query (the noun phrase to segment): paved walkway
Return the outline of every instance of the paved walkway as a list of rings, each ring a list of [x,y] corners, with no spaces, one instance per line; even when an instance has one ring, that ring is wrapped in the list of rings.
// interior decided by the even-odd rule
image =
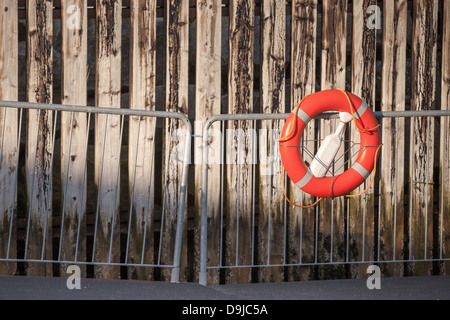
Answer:
[[[67,278],[54,278],[11,276],[0,276],[0,300],[11,299],[42,299],[46,300],[71,299],[96,300],[96,299],[133,300],[143,299],[148,300],[312,300],[368,300],[372,299],[389,300],[393,299],[450,300],[450,276],[417,277],[403,278],[381,278],[381,289],[368,290],[365,279],[351,280],[336,280],[296,282],[210,286],[206,287],[193,283],[181,283],[177,284],[149,281],[81,279],[81,289],[69,290],[66,285]]]

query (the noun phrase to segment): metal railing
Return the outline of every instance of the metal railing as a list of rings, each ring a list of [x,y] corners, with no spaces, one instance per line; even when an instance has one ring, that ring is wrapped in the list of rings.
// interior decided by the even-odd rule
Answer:
[[[379,199],[373,204],[377,222],[374,249],[371,259],[367,259],[364,251],[366,238],[365,231],[367,197],[363,198],[362,218],[363,222],[362,241],[362,253],[356,262],[349,254],[352,245],[349,238],[349,199],[345,200],[343,206],[346,211],[346,224],[345,255],[334,260],[334,255],[338,245],[333,243],[333,218],[336,208],[335,198],[331,198],[331,238],[327,261],[318,258],[319,245],[319,223],[318,219],[320,204],[315,208],[309,210],[315,210],[314,245],[314,257],[306,262],[302,260],[303,223],[300,222],[300,247],[296,257],[298,261],[294,263],[287,261],[287,209],[289,205],[285,198],[283,202],[283,226],[279,228],[284,236],[277,236],[283,242],[282,259],[272,263],[270,255],[271,227],[270,217],[263,223],[267,226],[267,254],[266,258],[259,257],[259,262],[254,258],[257,250],[255,241],[258,224],[255,199],[255,193],[258,193],[255,175],[256,170],[261,163],[255,155],[257,146],[256,140],[256,128],[260,127],[257,122],[286,120],[289,114],[226,114],[214,116],[208,119],[203,127],[203,151],[201,185],[201,222],[199,283],[206,286],[208,282],[208,270],[226,270],[244,268],[285,267],[365,264],[397,262],[450,261],[444,255],[443,224],[444,214],[442,205],[439,214],[439,240],[440,252],[436,255],[430,256],[427,242],[428,236],[426,227],[422,241],[425,247],[423,257],[417,258],[411,255],[411,241],[408,246],[409,254],[399,257],[395,243],[391,257],[381,254],[380,233],[382,229],[379,209],[383,196],[379,187],[381,183],[381,160],[377,164],[378,169],[376,181],[378,185],[376,190],[371,192]],[[250,181],[252,203],[248,208],[252,211],[246,213],[251,225],[246,230],[251,233],[250,240],[243,240],[239,238],[239,222],[245,210],[236,213],[225,209],[227,199],[224,200],[224,189],[227,185],[226,167],[240,164],[226,161],[224,154],[229,154],[229,150],[224,151],[226,145],[224,132],[227,128],[227,123],[232,123],[231,128],[237,128],[246,127],[255,132],[245,135],[252,138],[247,141],[246,150],[253,154],[250,161],[246,161],[247,167],[251,172],[247,176]],[[220,178],[216,174],[215,179],[220,179],[221,191],[214,191],[215,203],[220,202],[219,207],[220,213],[215,216],[208,215],[210,210],[217,210],[210,207],[208,189],[208,176],[211,169],[211,161],[208,157],[214,147],[210,140],[211,136],[210,131],[214,125],[222,130],[220,153],[216,150],[214,154],[220,154],[221,160],[214,162],[220,166]],[[426,118],[429,123],[435,119],[450,116],[450,110],[434,110],[432,111],[408,111],[374,112],[377,119],[383,124],[383,119],[394,118],[398,127],[399,118],[404,121],[408,118]],[[209,245],[208,229],[211,219],[220,219],[212,236],[220,238],[214,240],[216,246],[215,250],[219,256],[212,263],[209,256],[214,249]],[[396,221],[397,207],[395,207],[391,239],[396,243],[397,231]],[[324,119],[338,119],[338,113],[328,113],[317,117]],[[248,241],[244,244],[251,247],[248,251],[244,252],[239,251],[239,241]],[[227,219],[236,219],[236,226],[227,230],[225,223]],[[225,261],[223,252],[228,249],[233,252],[234,256]],[[411,233],[412,206],[409,207],[409,233]],[[429,218],[428,207],[429,203],[425,203],[425,222]],[[226,239],[233,239],[232,244],[235,248],[229,249],[230,244],[226,244]],[[414,192],[412,187],[409,187],[409,202]],[[442,191],[438,201],[443,201],[445,196]],[[244,254],[252,255],[246,259],[241,259]],[[448,127],[441,134],[448,135]],[[286,174],[284,187],[288,188]],[[304,218],[302,208],[300,220]],[[413,154],[412,149],[410,153],[410,160]],[[390,135],[388,131],[381,134]],[[279,138],[280,129],[278,135],[272,138]],[[267,217],[271,216],[270,208]],[[244,126],[244,122],[251,123]],[[217,136],[213,140],[217,142]],[[411,183],[406,180],[405,184]],[[278,150],[278,146],[273,149]]]
[[[179,282],[180,256],[187,194],[188,174],[190,159],[190,150],[192,131],[191,124],[188,118],[182,114],[172,112],[111,108],[64,105],[18,102],[0,101],[0,111],[3,111],[2,128],[0,143],[0,156],[3,155],[8,143],[5,130],[7,122],[13,120],[8,118],[8,110],[17,110],[15,121],[17,121],[15,146],[16,152],[12,163],[15,177],[12,188],[14,193],[13,197],[15,202],[18,194],[19,180],[21,174],[17,168],[23,170],[24,164],[22,158],[26,157],[28,161],[34,161],[34,167],[36,168],[38,159],[37,153],[43,148],[37,136],[42,127],[41,123],[44,114],[52,114],[47,119],[49,128],[52,132],[50,141],[44,141],[46,152],[51,154],[50,163],[46,163],[48,172],[52,174],[53,165],[58,156],[55,147],[63,149],[71,155],[70,149],[77,143],[82,143],[81,152],[85,156],[83,164],[81,188],[85,190],[78,202],[83,204],[90,195],[96,205],[91,206],[95,212],[91,212],[91,231],[93,238],[88,245],[92,247],[92,258],[80,256],[80,238],[87,235],[80,234],[81,214],[77,216],[78,222],[73,234],[63,234],[68,230],[64,229],[66,204],[72,199],[66,199],[66,195],[68,182],[73,178],[69,173],[69,169],[74,156],[68,157],[66,171],[62,179],[67,182],[60,186],[60,193],[65,194],[61,200],[62,208],[59,208],[60,226],[56,232],[59,236],[59,243],[55,245],[59,248],[57,253],[46,253],[48,241],[47,226],[53,217],[58,216],[55,212],[51,213],[50,204],[45,209],[41,208],[39,214],[44,221],[42,237],[40,257],[34,256],[27,251],[33,243],[32,236],[36,227],[30,213],[33,200],[36,196],[33,192],[36,186],[42,183],[37,176],[36,170],[26,176],[27,186],[21,181],[20,186],[27,188],[26,204],[20,203],[11,207],[9,212],[4,213],[9,221],[9,226],[2,231],[3,239],[8,242],[5,250],[4,243],[0,252],[0,262],[52,263],[103,266],[152,267],[167,268],[171,269],[171,282]],[[154,212],[145,211],[143,219],[144,229],[140,244],[133,243],[141,250],[141,260],[135,261],[129,257],[129,250],[131,243],[130,235],[131,220],[136,213],[133,207],[134,200],[129,201],[128,214],[122,214],[122,221],[124,216],[128,216],[127,237],[125,248],[125,256],[121,256],[119,261],[111,255],[112,251],[117,249],[118,243],[114,240],[116,236],[115,232],[120,232],[119,227],[115,230],[114,225],[118,223],[119,215],[114,214],[109,221],[109,243],[105,244],[109,248],[109,252],[101,259],[96,258],[95,249],[105,240],[100,239],[101,234],[106,232],[99,225],[103,218],[104,213],[100,207],[101,196],[99,191],[96,197],[91,195],[105,187],[110,188],[104,193],[113,193],[112,197],[105,197],[106,201],[113,199],[114,203],[113,208],[118,208],[122,205],[118,188],[120,176],[120,157],[124,144],[124,128],[131,128],[131,120],[137,130],[136,141],[128,141],[128,151],[135,143],[135,150],[134,163],[130,163],[129,176],[133,178],[129,180],[129,190],[131,199],[137,193],[135,189],[137,160],[138,156],[138,142],[145,139],[150,141],[149,150],[142,150],[140,156],[155,162],[155,144],[158,119],[165,120],[169,133],[165,138],[166,148],[177,142],[178,148],[182,148],[182,152],[178,152],[176,159],[171,159],[178,165],[180,175],[177,186],[176,205],[172,206],[171,211],[176,210],[176,219],[170,223],[176,225],[175,234],[167,235],[176,239],[168,245],[173,258],[161,258],[163,236],[166,231],[168,223],[163,220],[168,219],[167,190],[169,181],[167,175],[170,151],[166,150],[165,164],[161,164],[165,170],[166,174],[161,174],[163,181],[161,188],[164,194],[162,202]],[[88,168],[88,153],[93,154],[92,149],[93,140],[89,134],[95,130],[100,132],[96,132],[95,143],[102,143],[96,152],[96,177],[95,186],[88,184],[87,171],[92,173],[93,169]],[[24,110],[28,111],[28,116],[33,112],[37,114],[37,130],[35,146],[24,137],[25,127],[24,123],[25,117]],[[78,126],[78,122],[74,120],[74,114],[84,114],[86,123],[85,141],[72,141],[72,130]],[[159,234],[159,242],[151,240],[154,246],[153,250],[157,250],[157,256],[151,251],[152,258],[150,264],[144,257],[151,248],[146,247],[147,239],[154,236],[145,233],[152,218],[152,230]],[[61,134],[59,128],[63,112],[71,119],[69,126],[60,130],[69,130],[68,140],[59,144],[55,142],[56,136]],[[14,243],[16,234],[15,229],[19,213],[22,221],[22,235],[25,244],[21,253],[11,252],[17,249]],[[150,162],[149,183],[144,191],[141,190],[141,198],[155,199],[150,191],[154,192],[155,164]],[[71,242],[73,256],[69,259],[65,259],[60,250],[67,242]],[[109,156],[114,157],[116,161],[112,170],[108,171],[103,168]],[[119,136],[118,140],[106,142],[112,131],[106,131],[115,126]],[[110,155],[104,157],[105,147],[109,142],[109,147],[114,148]],[[7,159],[0,159],[0,172],[5,173],[8,168],[1,167]],[[24,144],[29,145],[26,154],[20,154]],[[147,137],[138,135],[146,125]],[[102,120],[104,125],[104,131],[96,128]],[[91,119],[92,114],[96,115],[95,127]],[[35,156],[30,156],[30,152],[34,147]],[[155,222],[158,215],[159,228]],[[111,186],[106,182],[113,179]],[[28,126],[32,120],[28,117]],[[152,120],[144,124],[145,119]],[[155,204],[148,203],[149,208]],[[162,160],[156,155],[157,161]],[[55,187],[50,185],[49,190]],[[20,213],[17,207],[22,208]],[[178,131],[176,137],[174,130]],[[27,132],[29,138],[31,132]],[[61,168],[65,165],[61,162]],[[134,160],[130,157],[129,162]],[[47,201],[54,201],[52,198]]]

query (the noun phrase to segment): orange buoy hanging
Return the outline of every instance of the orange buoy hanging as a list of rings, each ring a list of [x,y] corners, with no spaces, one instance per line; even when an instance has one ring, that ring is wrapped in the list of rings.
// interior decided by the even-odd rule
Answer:
[[[359,186],[367,179],[374,168],[380,145],[377,120],[368,105],[357,96],[339,89],[318,92],[305,97],[290,115],[285,123],[280,140],[280,149],[282,164],[289,178],[303,191],[311,195],[322,198],[327,198],[345,195]],[[360,134],[360,150],[352,167],[339,175],[333,176],[316,177],[307,166],[300,151],[300,147],[303,131],[309,122],[318,115],[327,111],[336,111],[348,113]]]

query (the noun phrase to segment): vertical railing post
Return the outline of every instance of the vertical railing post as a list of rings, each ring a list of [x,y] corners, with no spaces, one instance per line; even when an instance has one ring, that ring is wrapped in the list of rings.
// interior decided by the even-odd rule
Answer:
[[[190,122],[186,119],[184,122],[185,126],[185,133],[184,150],[183,165],[181,177],[181,182],[179,194],[179,201],[177,211],[177,222],[175,242],[174,251],[174,266],[172,270],[171,277],[171,282],[179,282],[180,274],[180,268],[181,250],[183,233],[186,205],[187,192],[188,182],[188,175],[190,160],[192,129]]]

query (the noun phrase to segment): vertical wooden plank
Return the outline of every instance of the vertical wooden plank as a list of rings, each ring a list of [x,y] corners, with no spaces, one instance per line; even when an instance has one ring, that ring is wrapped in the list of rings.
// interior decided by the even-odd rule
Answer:
[[[315,92],[316,77],[317,15],[318,0],[296,0],[292,2],[291,43],[291,97],[290,106],[292,110],[304,97]],[[315,208],[307,209],[297,208],[290,205],[289,210],[288,255],[289,263],[313,263],[315,259]],[[308,125],[303,134],[303,140],[302,144],[310,153],[315,154],[315,138],[316,122],[312,121]],[[291,182],[290,187],[290,196],[295,202],[306,206],[316,202],[315,198],[301,191],[295,184]],[[288,276],[290,280],[309,280],[313,275],[313,267],[290,270]],[[312,157],[305,151],[303,151],[303,158],[311,164]]]
[[[260,180],[259,195],[258,252],[258,264],[283,264],[284,260],[285,234],[284,226],[285,218],[284,196],[282,191],[282,176],[280,170],[281,161],[278,144],[275,142],[282,130],[284,123],[280,121],[262,121],[259,137],[259,152],[261,161],[259,166]],[[262,4],[261,25],[261,48],[262,52],[261,73],[261,104],[263,113],[283,113],[285,109],[285,64],[286,18],[286,10],[284,1],[264,0]],[[261,282],[273,281],[278,282],[284,279],[283,267],[258,268],[258,277]]]
[[[252,162],[254,147],[253,125],[252,121],[230,121],[227,130],[227,187],[226,191],[227,207],[227,214],[226,265],[248,265],[252,263],[252,204],[253,200],[252,189],[253,173]],[[254,16],[255,5],[254,1],[234,0],[230,2],[229,33],[229,53],[228,94],[228,110],[229,114],[238,113],[253,113],[253,76]],[[245,283],[251,280],[251,268],[238,268],[234,270],[230,269],[226,276],[226,281],[230,283]]]
[[[380,260],[403,260],[404,210],[405,189],[404,183],[405,149],[405,121],[402,117],[395,119],[383,119],[381,129],[383,146],[380,159],[381,163],[380,208]],[[382,75],[381,92],[381,111],[405,111],[406,69],[407,12],[407,0],[395,1],[385,0],[383,13]],[[401,276],[404,268],[399,264],[387,264],[382,274],[393,276]]]
[[[77,260],[86,261],[86,189],[86,161],[87,115],[83,113],[72,112],[62,112],[61,117],[61,166],[62,208],[60,250],[60,259],[66,261]],[[62,104],[75,105],[87,105],[87,0],[70,0],[61,2],[62,48]],[[67,266],[61,264],[61,274],[65,274]],[[82,275],[85,275],[85,267],[81,265]],[[81,234],[77,235],[78,229]]]
[[[121,143],[120,139],[121,123],[121,116],[113,115],[98,114],[96,118],[95,149],[95,178],[98,195],[97,204],[98,214],[94,253],[94,260],[98,262],[119,262],[119,243],[120,239],[119,228],[119,203],[120,189],[118,176],[120,175],[120,151]],[[97,0],[96,5],[96,91],[95,104],[99,107],[105,107],[120,108],[121,79],[120,75],[121,59],[121,50],[122,0]],[[120,277],[119,266],[96,265],[94,269],[95,276],[99,278],[116,278]]]
[[[434,148],[434,118],[413,118],[411,124],[411,144],[410,183],[411,196],[410,201],[410,259],[419,259],[432,258],[433,220],[433,170]],[[413,47],[412,58],[412,87],[411,110],[431,110],[435,108],[436,75],[436,67],[438,4],[438,0],[414,0],[413,5]],[[417,275],[426,275],[431,273],[431,263],[418,263],[412,266],[411,272]]]
[[[323,2],[322,13],[323,17],[322,26],[322,57],[321,84],[322,90],[338,88],[345,89],[346,45],[347,21],[347,0],[326,0]]]
[[[367,23],[368,17],[368,8],[377,4],[377,0],[353,0],[353,7],[352,57],[352,93],[358,96],[367,103],[369,107],[375,110],[375,86],[376,64],[376,29],[369,27]],[[375,203],[374,186],[372,185],[369,190],[360,197],[356,198],[350,198],[349,203],[349,241],[353,244],[351,252],[355,252],[348,259],[359,261],[374,261],[374,255],[375,241],[374,237],[375,217],[374,207]],[[354,142],[359,142],[359,133],[353,125],[349,124],[350,140]],[[364,264],[358,267],[355,265],[351,268],[353,277],[357,277],[365,274]],[[359,194],[364,191],[369,180],[352,192],[352,194]],[[350,152],[351,155],[357,153],[358,147]],[[356,158],[350,160],[352,166]]]
[[[26,170],[29,213],[30,229],[27,236],[26,259],[51,259],[52,237],[51,233],[52,219],[52,175],[51,168],[53,133],[53,115],[51,111],[45,111],[29,110],[28,115],[26,158]],[[53,26],[52,9],[53,2],[49,0],[28,0],[27,5],[27,98],[29,102],[52,103],[52,30]],[[40,276],[48,276],[52,274],[52,265],[42,263],[28,263],[26,271],[27,275]]]
[[[166,0],[166,40],[165,97],[166,111],[179,112],[188,115],[188,86],[189,46],[189,0],[183,0],[179,1],[173,0]],[[163,175],[164,179],[163,184],[165,189],[164,193],[165,219],[161,257],[162,261],[166,264],[172,263],[176,226],[177,223],[184,223],[181,221],[177,221],[177,211],[179,200],[179,187],[181,183],[181,175],[183,163],[177,159],[183,159],[184,150],[181,150],[178,145],[179,141],[184,141],[184,137],[179,129],[183,129],[180,122],[175,120],[167,120],[165,127],[164,146],[167,163]],[[181,256],[180,276],[182,281],[185,278],[184,268],[186,264],[187,254],[186,247],[183,246]],[[163,272],[163,279],[170,279],[169,273]]]
[[[16,258],[16,235],[14,217],[17,202],[16,197],[16,179],[18,164],[18,157],[19,153],[17,149],[18,131],[18,110],[12,109],[0,108],[0,231],[0,258]],[[0,100],[18,101],[18,28],[17,5],[16,1],[8,0],[3,2],[0,8]],[[10,275],[14,274],[16,266],[16,262],[6,263],[1,262],[0,265],[0,275]],[[10,223],[14,223],[10,234]],[[8,257],[8,246],[10,247]]]
[[[444,257],[448,257],[450,250],[450,200],[448,196],[450,193],[450,117],[441,117],[440,164],[440,217],[443,228],[440,235],[442,241],[440,251]],[[443,20],[442,66],[441,105],[441,109],[446,110],[450,110],[450,1],[444,1]],[[450,263],[446,261],[445,268],[446,274],[450,274]]]
[[[198,0],[196,12],[196,93],[195,114],[196,128],[201,128],[209,117],[221,113],[221,48],[222,4],[221,0],[207,1]],[[220,169],[221,157],[219,136],[214,134],[220,132],[220,123],[216,123],[211,128],[210,134],[214,136],[209,156],[208,177],[208,186],[201,186],[201,161],[196,161],[195,172],[195,193],[196,231],[196,236],[197,253],[199,249],[201,188],[208,187],[208,236],[208,260],[211,265],[220,265],[220,253],[218,249],[220,244],[220,218],[221,200],[220,196],[221,184]],[[219,269],[209,269],[208,274],[208,280],[210,284],[219,284]],[[196,159],[202,159],[202,139],[194,139],[194,150]]]
[[[154,263],[153,236],[154,198],[154,157],[155,143],[154,136],[156,119],[147,117],[130,117],[128,151],[129,191],[131,202],[131,208],[129,222],[129,238],[127,263],[142,263],[150,264]],[[151,0],[132,0],[131,5],[130,66],[130,109],[136,109],[155,110],[156,32],[156,2]],[[152,277],[151,269],[144,268],[128,267],[128,275],[129,279],[148,279]]]
[[[322,55],[321,86],[322,90],[339,88],[345,90],[346,52],[347,18],[347,0],[323,0],[322,37]],[[344,208],[344,199],[341,197],[330,199],[325,199],[320,203],[319,222],[319,258],[320,262],[338,261],[344,259],[345,242],[344,217],[345,213]],[[321,140],[336,130],[339,120],[323,120],[320,124],[320,134]],[[341,161],[336,161],[334,175],[342,173],[344,169],[337,170],[344,163],[343,151],[342,147],[335,158]],[[327,270],[327,268],[322,268],[322,271]],[[336,267],[341,270],[340,266]]]

